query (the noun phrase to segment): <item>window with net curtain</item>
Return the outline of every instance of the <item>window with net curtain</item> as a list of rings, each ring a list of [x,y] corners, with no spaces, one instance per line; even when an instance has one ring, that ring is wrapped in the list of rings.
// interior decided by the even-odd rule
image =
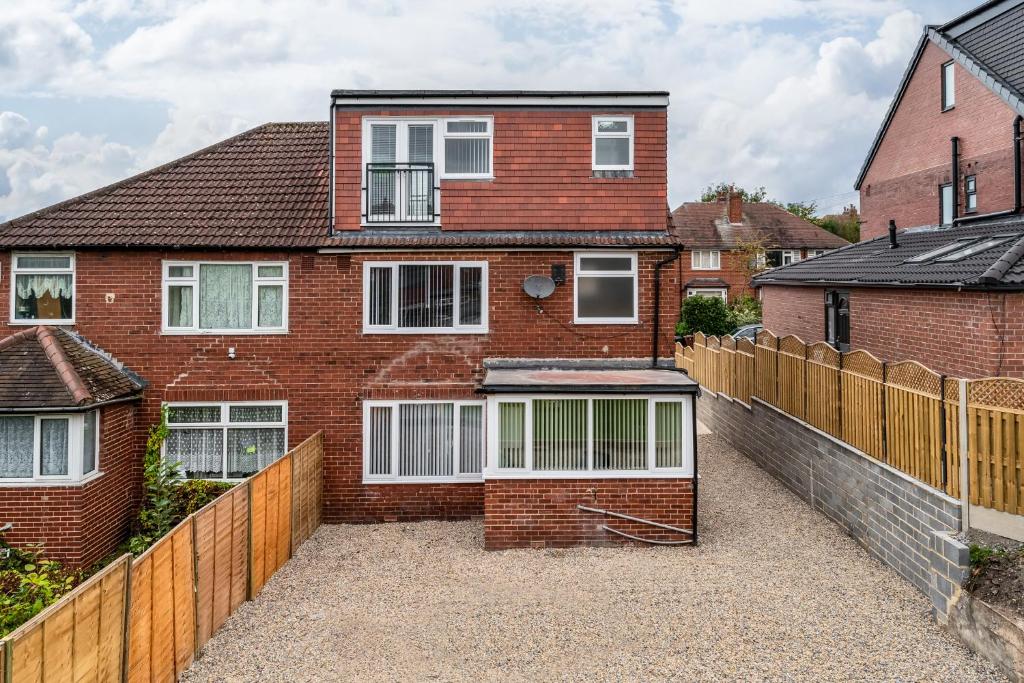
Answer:
[[[169,435],[165,443],[165,459],[179,464],[183,477],[195,479],[241,479],[260,471],[287,453],[285,411],[284,404],[223,404],[219,405],[173,405],[168,408]]]
[[[25,480],[37,478],[43,480],[49,478],[73,479],[93,473],[97,468],[97,441],[98,415],[95,410],[83,414],[68,416],[52,415],[20,415],[0,416],[0,479],[14,479]]]
[[[364,470],[368,480],[439,479],[478,478],[483,471],[484,453],[483,404],[478,402],[443,402],[412,401],[408,402],[367,402],[364,414]]]
[[[527,449],[532,453],[532,472],[584,472],[588,471],[639,472],[654,469],[680,469],[684,467],[684,402],[645,398],[537,398],[521,401],[501,401],[497,403],[498,414],[497,469],[527,469]],[[653,442],[649,428],[649,420],[654,420]],[[533,432],[526,431],[528,412]]]
[[[74,284],[74,257],[70,255],[40,255],[16,255],[13,264],[13,280],[14,298],[12,316],[15,321],[51,321],[72,320],[74,316],[73,288]]]
[[[285,312],[285,291],[287,278],[284,264],[274,263],[172,263],[165,266],[165,328],[169,330],[257,330],[281,330],[286,327]]]

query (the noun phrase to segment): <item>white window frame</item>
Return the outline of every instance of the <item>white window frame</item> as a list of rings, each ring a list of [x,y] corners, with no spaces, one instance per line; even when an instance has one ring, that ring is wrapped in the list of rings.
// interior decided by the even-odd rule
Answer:
[[[955,62],[950,60],[941,65],[941,111],[945,112],[954,109],[956,103],[955,80]]]
[[[694,250],[691,254],[691,270],[721,270],[721,254],[720,250]],[[709,265],[704,265],[705,259]]]
[[[573,280],[573,315],[575,324],[635,324],[639,322],[638,311],[639,290],[638,259],[637,252],[575,252],[574,257]],[[581,317],[579,313],[579,280],[580,276],[591,277],[615,277],[624,278],[631,275],[633,281],[633,315],[629,317]],[[604,257],[631,258],[631,271],[588,271],[581,273],[581,258]]]
[[[459,179],[472,180],[490,180],[494,178],[493,168],[494,162],[494,150],[493,117],[489,116],[479,116],[475,117],[456,117],[439,119],[441,132],[441,144],[436,146],[434,150],[440,150],[440,160],[439,177],[443,180],[448,179],[455,180]],[[446,171],[446,153],[445,140],[450,139],[487,139],[489,147],[488,156],[489,164],[486,172],[478,173],[450,173]],[[448,133],[448,124],[453,122],[485,122],[488,130],[484,133]],[[434,165],[437,169],[437,161]]]
[[[724,302],[728,303],[728,290],[724,288],[695,287],[687,289],[687,298],[695,296],[717,297],[721,298]]]
[[[954,218],[954,199],[955,195],[952,183],[942,183],[939,187],[940,226],[952,225]],[[948,199],[946,194],[948,190]],[[947,219],[947,213],[949,218]]]
[[[76,253],[63,251],[61,252],[12,252],[11,257],[11,262],[9,322],[13,325],[23,325],[32,326],[40,324],[67,325],[74,324],[77,311],[77,302]],[[71,275],[72,298],[71,303],[71,317],[64,319],[16,319],[16,298],[17,278],[18,274],[25,275],[41,274],[58,275]],[[70,268],[19,268],[18,261],[19,257],[70,257]]]
[[[828,249],[812,249],[808,251],[808,258],[816,257],[821,256],[828,252]]]
[[[499,395],[487,397],[486,420],[487,455],[484,479],[558,479],[643,478],[687,478],[694,475],[693,395],[632,394],[573,394],[540,393],[536,394]],[[574,471],[533,470],[533,403],[534,399],[547,400],[573,399],[587,401],[587,470]],[[647,399],[647,468],[642,470],[593,470],[593,401],[602,399]],[[679,468],[656,468],[655,403],[682,403],[683,419],[683,466]],[[499,466],[500,406],[504,403],[524,404],[524,468],[503,468]]]
[[[162,403],[162,408],[167,409],[178,407],[206,407],[217,406],[221,409],[219,422],[168,423],[168,429],[223,429],[222,446],[222,473],[227,474],[227,455],[228,442],[227,433],[230,428],[244,429],[257,428],[284,429],[285,452],[281,457],[288,453],[288,423],[288,401],[174,401]],[[230,410],[232,406],[250,407],[257,406],[282,406],[282,418],[280,422],[229,422]],[[239,482],[246,478],[236,478],[220,477],[202,480],[210,481]],[[166,459],[166,439],[161,448],[161,456]],[[181,469],[181,479],[186,480],[184,469]]]
[[[488,409],[486,400],[367,400],[363,401],[362,426],[363,484],[427,484],[450,483],[479,483],[483,481],[483,472],[486,468],[488,457]],[[399,436],[400,422],[397,418],[400,405],[439,405],[449,404],[453,405],[454,422],[453,429],[453,476],[422,477],[399,476]],[[482,422],[483,435],[481,473],[460,473],[462,406],[479,406],[483,409]],[[385,407],[391,409],[390,429],[391,447],[391,475],[374,475],[369,473],[370,453],[370,422],[369,418],[371,409]]]
[[[98,410],[86,412],[96,412],[95,446],[95,468],[90,472],[84,473],[84,418],[87,413],[9,413],[2,417],[33,417],[33,473],[31,477],[0,477],[0,488],[7,486],[44,485],[52,485],[65,486],[82,484],[102,475],[100,446],[101,416]],[[41,471],[41,423],[42,419],[68,419],[68,475],[44,475]]]
[[[162,263],[161,329],[163,335],[264,335],[287,334],[289,329],[289,263],[285,261],[219,261],[203,260],[189,261],[169,260]],[[241,329],[199,329],[199,271],[201,265],[248,265],[252,267],[252,288],[251,315],[252,327]],[[282,286],[282,325],[278,327],[258,327],[259,287],[267,285]],[[171,286],[192,286],[192,325],[188,327],[169,327],[169,291]],[[282,277],[268,277],[259,275],[259,267],[282,267]],[[192,267],[191,277],[170,277],[169,272],[171,267]]]
[[[599,171],[633,171],[635,164],[635,150],[634,119],[632,115],[593,115],[592,120],[592,138],[591,142],[592,154],[592,170]],[[601,165],[597,163],[596,152],[598,138],[627,138],[629,142],[629,163],[624,165],[607,164]],[[628,124],[626,132],[598,132],[598,121],[624,121]]]
[[[799,262],[801,259],[801,255],[800,250],[781,250],[781,265],[784,266]],[[787,257],[789,261],[787,264]]]
[[[489,278],[487,261],[365,261],[363,266],[363,334],[486,334],[489,330]],[[454,323],[452,327],[400,327],[398,323],[399,292],[398,279],[401,266],[420,266],[453,266],[453,317]],[[370,325],[370,271],[374,268],[391,268],[391,325]],[[481,268],[481,321],[479,325],[462,325],[459,319],[461,314],[459,280],[462,268]]]

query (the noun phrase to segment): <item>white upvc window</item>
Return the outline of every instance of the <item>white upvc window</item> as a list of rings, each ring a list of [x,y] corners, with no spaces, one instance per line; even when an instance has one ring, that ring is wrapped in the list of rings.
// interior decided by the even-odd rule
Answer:
[[[946,111],[955,107],[955,73],[953,60],[943,64],[941,68],[942,111]]]
[[[808,251],[808,257],[817,257],[823,255],[830,250],[824,249],[812,249]]]
[[[163,445],[165,460],[178,464],[184,478],[237,481],[256,473],[273,463],[287,452],[287,403],[282,401],[261,401],[257,402],[187,402],[167,404],[169,434]]]
[[[593,116],[592,121],[592,169],[601,171],[634,170],[634,121],[632,116]]]
[[[489,117],[457,118],[443,120],[443,168],[441,176],[444,179],[489,179],[493,177],[492,165],[493,153],[493,119]]]
[[[450,262],[432,261],[414,261],[410,262],[365,262],[363,276],[363,333],[406,334],[486,333],[488,329],[488,263],[483,261]]]
[[[687,288],[687,297],[699,296],[712,297],[717,297],[728,303],[727,289],[723,288]]]
[[[792,264],[800,261],[800,250],[782,250],[781,261],[783,266]]]
[[[162,309],[163,329],[164,334],[271,334],[286,333],[288,325],[288,263],[284,261],[249,262],[233,261],[164,261],[163,266]]]
[[[692,397],[651,395],[589,395],[492,396],[488,400],[488,455],[485,478],[689,477],[693,472],[693,450]]]
[[[0,416],[0,483],[37,484],[66,484],[80,481],[98,472],[99,446],[99,425],[98,412],[94,410],[85,413],[65,414],[15,414]]]
[[[429,400],[370,400],[363,403],[363,427],[364,483],[412,483],[481,482],[485,458],[484,421],[485,401],[479,400],[433,401]]]
[[[628,324],[638,322],[638,274],[636,253],[606,252],[577,252],[574,259],[574,321],[578,324]]]
[[[10,301],[10,321],[14,324],[73,324],[75,317],[75,253],[13,253],[12,258],[12,271]]]
[[[691,266],[693,270],[716,270],[720,269],[720,256],[721,252],[718,250],[696,250],[692,251]]]

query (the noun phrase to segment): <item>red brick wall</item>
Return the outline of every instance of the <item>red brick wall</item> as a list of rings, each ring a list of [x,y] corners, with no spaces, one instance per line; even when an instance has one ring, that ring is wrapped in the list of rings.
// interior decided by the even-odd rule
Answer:
[[[957,292],[953,291],[858,288],[850,291],[851,349],[865,349],[884,361],[916,360],[938,372],[953,376],[972,378],[991,376],[1024,377],[1024,293]],[[765,326],[777,334],[797,334],[806,342],[820,341],[824,335],[823,288],[768,286],[764,293]]]
[[[646,358],[651,351],[653,268],[666,252],[639,253],[639,325],[572,325],[572,252],[486,252],[328,255],[272,253],[157,251],[82,251],[77,256],[77,329],[150,381],[138,420],[138,437],[156,420],[162,400],[288,400],[289,413],[288,441],[293,446],[321,428],[325,433],[325,519],[329,522],[462,517],[482,511],[482,485],[362,485],[362,400],[366,398],[475,398],[484,358]],[[290,333],[286,335],[161,336],[161,259],[286,259],[290,262],[289,294]],[[362,264],[364,260],[489,260],[489,335],[362,335]],[[678,311],[679,267],[663,268],[660,356],[670,357]],[[526,275],[550,272],[550,264],[566,264],[569,278],[540,308],[521,291]],[[0,297],[0,320],[7,320],[8,296]],[[228,347],[236,348],[236,359],[227,358]],[[115,295],[113,303],[104,303],[107,292]],[[15,330],[0,326],[4,336]]]
[[[577,505],[609,510],[684,529],[693,529],[693,480],[689,478],[667,479],[505,479],[487,480],[484,489],[485,518],[484,522],[485,548],[491,550],[527,547],[565,547],[579,545],[611,545],[626,541],[623,537],[602,529],[603,525],[646,539],[675,541],[685,539],[680,534],[637,523],[578,510]]]
[[[618,229],[663,230],[667,223],[667,113],[665,109],[639,110],[506,109],[412,110],[337,109],[335,116],[336,144],[336,208],[335,229],[344,230],[360,229],[362,169],[362,118],[372,116],[451,116],[494,115],[493,180],[441,180],[441,225],[445,230],[583,230]],[[593,178],[591,148],[592,116],[596,114],[630,114],[635,118],[634,178]]]
[[[720,258],[721,269],[717,270],[693,270],[692,265],[692,250],[686,250],[681,257],[683,269],[682,278],[683,288],[682,297],[686,296],[686,283],[697,278],[716,278],[724,280],[729,286],[728,295],[730,302],[743,294],[754,294],[754,289],[750,287],[750,276],[747,270],[743,253],[736,251],[722,251]]]
[[[79,486],[46,486],[11,488],[0,488],[0,522],[13,522],[14,528],[4,536],[13,545],[42,544],[44,555],[75,567],[86,566],[112,552],[126,536],[139,499],[141,475],[141,465],[138,453],[137,407],[133,404],[118,404],[101,409],[99,467],[102,475]]]
[[[1009,209],[1013,206],[1013,157],[1012,124],[1016,113],[976,78],[958,64],[954,65],[956,105],[952,110],[941,112],[941,65],[950,59],[949,55],[936,45],[928,43],[860,189],[861,237],[865,239],[885,235],[889,219],[894,219],[901,228],[935,224],[939,219],[939,185],[951,181],[951,136],[960,137],[961,175],[958,181],[961,216],[963,212],[963,177],[972,174],[977,175],[979,213]]]

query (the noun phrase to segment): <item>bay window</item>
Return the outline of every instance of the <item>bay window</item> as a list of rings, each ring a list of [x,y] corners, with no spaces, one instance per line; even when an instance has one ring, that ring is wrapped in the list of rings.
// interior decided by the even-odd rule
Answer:
[[[13,254],[12,259],[11,322],[29,324],[47,323],[54,324],[69,324],[74,323],[75,255],[71,254]]]
[[[167,405],[169,434],[164,444],[164,456],[167,461],[179,464],[183,477],[192,479],[239,480],[256,473],[273,463],[287,452],[287,404],[283,402],[247,402],[243,403],[193,403],[171,404]]]
[[[512,397],[491,398],[488,405],[491,460],[487,471],[489,477],[556,477],[689,475],[692,471],[692,434],[687,433],[691,397],[631,396],[554,396]]]
[[[395,483],[465,481],[481,481],[484,461],[484,401],[364,401],[363,430],[364,479],[368,483]]]
[[[574,319],[576,323],[612,323],[634,323],[638,322],[637,309],[637,255],[633,253],[605,253],[587,252],[575,254],[574,283]]]
[[[365,333],[486,333],[488,324],[487,291],[487,262],[366,262],[364,266],[364,316],[363,325]]]
[[[163,332],[175,334],[191,334],[281,333],[287,331],[287,296],[288,264],[284,262],[185,262],[169,261],[163,263]]]
[[[97,471],[99,443],[98,415],[95,410],[82,414],[0,415],[0,482],[52,482],[65,483],[79,480]]]

